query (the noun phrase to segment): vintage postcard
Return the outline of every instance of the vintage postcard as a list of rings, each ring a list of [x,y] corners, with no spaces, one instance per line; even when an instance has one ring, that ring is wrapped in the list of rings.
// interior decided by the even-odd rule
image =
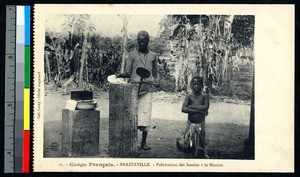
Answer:
[[[34,121],[33,157],[35,172],[294,172],[294,27],[294,5],[249,5],[153,4],[144,5],[96,4],[36,4],[34,8]]]

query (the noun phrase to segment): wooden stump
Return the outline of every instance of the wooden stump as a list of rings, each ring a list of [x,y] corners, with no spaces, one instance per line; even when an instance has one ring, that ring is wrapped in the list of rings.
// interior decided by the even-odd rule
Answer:
[[[63,109],[62,112],[62,156],[77,157],[90,156],[94,156],[99,154],[99,139],[100,117],[100,110],[75,110]]]
[[[138,84],[111,84],[109,87],[109,152],[110,156],[115,157],[134,157],[138,155],[137,150],[137,118],[138,110],[137,112],[138,104]]]

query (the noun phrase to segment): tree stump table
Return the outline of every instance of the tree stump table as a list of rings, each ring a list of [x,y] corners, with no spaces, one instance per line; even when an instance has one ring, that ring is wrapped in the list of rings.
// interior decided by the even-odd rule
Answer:
[[[99,140],[100,118],[100,110],[75,110],[63,109],[62,112],[62,157],[77,157],[94,156],[99,154]]]
[[[138,100],[138,84],[131,84],[110,84],[109,89],[109,153],[111,157],[135,157],[138,155],[137,150],[137,130]]]

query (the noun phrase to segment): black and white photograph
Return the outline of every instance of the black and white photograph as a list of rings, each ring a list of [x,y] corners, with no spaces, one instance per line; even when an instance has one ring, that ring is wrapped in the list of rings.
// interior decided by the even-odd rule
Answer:
[[[289,169],[292,141],[289,137],[281,148],[275,144],[289,132],[292,121],[279,122],[280,109],[289,108],[285,106],[271,108],[269,91],[277,89],[270,87],[271,79],[279,66],[276,54],[270,49],[290,42],[291,37],[276,35],[288,29],[272,27],[284,23],[280,17],[269,25],[264,22],[275,17],[262,13],[263,9],[274,12],[277,7],[249,6],[197,6],[174,6],[168,10],[165,5],[132,5],[124,6],[88,5],[52,5],[37,5],[35,9],[34,36],[34,85],[34,158],[35,169],[42,171],[56,170],[61,171],[102,171],[212,171],[217,172],[227,170],[238,171],[273,171],[279,158],[285,156],[286,165],[279,169]],[[277,159],[273,165],[263,164],[270,157]],[[54,163],[53,167],[46,167],[45,162]],[[279,65],[287,70],[289,66],[287,61],[285,65]],[[287,7],[278,10],[287,12],[291,9]],[[275,131],[280,123],[281,133]],[[287,121],[292,117],[286,113]],[[280,79],[289,83],[290,79]],[[280,103],[286,105],[289,101]],[[277,108],[277,113],[271,112]]]
[[[44,157],[109,157],[148,158],[200,158],[223,159],[254,159],[254,104],[253,100],[254,42],[254,31],[255,15],[208,15],[204,14],[194,15],[119,15],[67,14],[65,15],[49,15],[46,20],[44,63],[44,82],[45,86]]]

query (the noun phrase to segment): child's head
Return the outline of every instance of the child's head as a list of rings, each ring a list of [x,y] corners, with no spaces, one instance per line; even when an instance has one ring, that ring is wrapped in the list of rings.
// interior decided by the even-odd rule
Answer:
[[[203,87],[203,81],[202,77],[198,76],[194,76],[191,80],[191,89],[195,92],[201,92]]]

